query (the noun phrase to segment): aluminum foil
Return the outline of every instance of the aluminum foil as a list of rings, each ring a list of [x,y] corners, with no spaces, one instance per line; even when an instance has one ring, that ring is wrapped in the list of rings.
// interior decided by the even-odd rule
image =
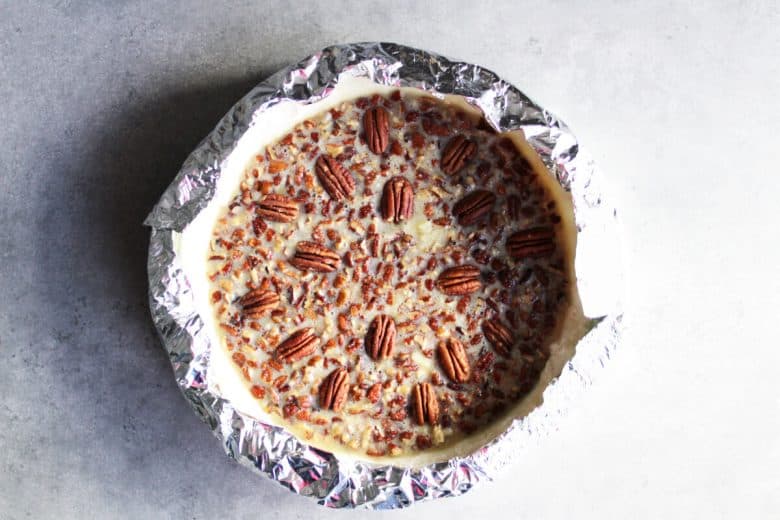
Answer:
[[[601,173],[565,124],[497,75],[477,65],[453,61],[433,53],[391,43],[363,43],[331,46],[261,82],[232,108],[189,157],[144,223],[152,228],[148,263],[151,313],[173,367],[176,379],[185,397],[221,441],[228,455],[296,492],[329,507],[402,508],[423,500],[461,495],[480,482],[495,478],[505,466],[515,463],[539,438],[556,428],[556,418],[572,407],[619,343],[622,317],[623,271],[617,212],[606,196]],[[262,122],[263,112],[285,98],[309,104],[328,95],[342,73],[368,78],[379,84],[419,88],[432,93],[461,95],[483,111],[490,124],[500,131],[521,129],[561,185],[572,193],[578,232],[576,258],[577,285],[586,315],[593,318],[591,331],[577,344],[575,356],[544,392],[544,403],[526,417],[514,421],[504,434],[469,456],[416,469],[351,461],[308,446],[280,427],[265,424],[239,413],[229,402],[210,390],[207,381],[211,346],[195,308],[190,285],[173,250],[172,231],[182,231],[211,200],[222,166],[247,128]]]

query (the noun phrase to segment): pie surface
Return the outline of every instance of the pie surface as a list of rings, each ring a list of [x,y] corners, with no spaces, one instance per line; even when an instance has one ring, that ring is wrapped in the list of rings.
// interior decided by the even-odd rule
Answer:
[[[399,457],[447,447],[490,426],[533,389],[550,356],[550,346],[572,294],[572,254],[564,239],[563,223],[570,220],[541,176],[540,161],[511,138],[494,132],[485,122],[457,105],[404,90],[354,99],[303,121],[278,141],[262,149],[245,170],[237,193],[217,220],[210,237],[206,271],[209,281],[209,299],[222,343],[252,395],[264,411],[312,445],[339,446],[363,457]]]

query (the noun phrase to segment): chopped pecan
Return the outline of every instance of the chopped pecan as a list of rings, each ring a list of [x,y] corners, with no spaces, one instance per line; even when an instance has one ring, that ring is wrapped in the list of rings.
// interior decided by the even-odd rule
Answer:
[[[334,158],[326,154],[321,154],[317,160],[315,166],[315,172],[320,182],[331,198],[337,201],[347,199],[351,199],[355,190],[355,182],[353,176]]]
[[[367,397],[370,402],[374,403],[378,402],[381,397],[382,387],[381,383],[376,383],[370,387],[367,393]]]
[[[469,265],[461,265],[444,270],[438,277],[436,284],[443,293],[449,295],[463,295],[470,294],[482,288],[482,283],[480,279],[480,271],[477,267]]]
[[[302,241],[297,244],[297,248],[295,254],[290,260],[290,264],[300,270],[306,270],[320,272],[331,272],[335,270],[340,266],[341,260],[338,254],[324,246],[314,242]]]
[[[454,338],[449,338],[448,340],[439,342],[438,349],[438,355],[439,361],[447,375],[451,380],[457,383],[465,383],[470,378],[470,368],[468,359],[465,348],[461,342]]]
[[[337,326],[339,331],[344,333],[349,332],[351,328],[348,317],[345,313],[338,314],[337,322]]]
[[[315,336],[312,328],[303,328],[293,333],[276,348],[276,357],[279,361],[294,362],[312,354],[319,345],[321,341],[319,337]]]
[[[415,416],[418,424],[423,425],[427,422],[433,426],[438,423],[439,411],[439,406],[438,399],[432,387],[429,383],[418,383],[414,388]]]
[[[451,139],[442,152],[441,161],[441,169],[446,173],[451,175],[459,171],[474,155],[477,149],[476,144],[461,135],[457,135]]]
[[[385,184],[381,201],[381,213],[384,220],[392,221],[398,223],[411,217],[413,211],[414,201],[413,203],[414,193],[411,183],[405,178],[400,176],[396,176],[387,181]]]
[[[441,136],[446,136],[450,135],[451,130],[449,125],[439,123],[435,122],[432,118],[426,117],[422,119],[423,130],[430,135]]]
[[[268,169],[269,173],[278,173],[286,169],[288,165],[285,161],[279,160],[272,160],[269,162]]]
[[[388,113],[383,107],[374,107],[365,112],[363,120],[363,127],[365,134],[366,141],[370,150],[376,154],[380,154],[384,152],[388,145],[389,141],[388,135],[389,125]]]
[[[386,315],[378,315],[372,320],[365,337],[365,348],[370,357],[375,360],[380,360],[390,356],[394,348],[396,340],[396,325],[394,319]]]
[[[496,200],[496,196],[492,192],[485,190],[474,190],[460,200],[453,206],[452,211],[453,216],[457,217],[459,223],[464,226],[468,226],[477,222],[490,213]]]
[[[522,205],[521,198],[517,195],[509,195],[507,198],[507,210],[508,214],[512,220],[516,221],[520,219]]]
[[[482,330],[488,342],[494,347],[497,352],[503,356],[508,357],[510,353],[511,348],[514,343],[514,338],[512,332],[498,320],[485,320],[482,324]]]
[[[298,214],[298,207],[297,203],[288,197],[280,194],[269,194],[256,204],[256,214],[266,220],[278,222],[289,222],[295,219]]]
[[[347,398],[348,392],[348,373],[346,369],[342,367],[334,370],[323,380],[319,388],[319,403],[322,408],[329,409],[337,412],[341,410]]]
[[[270,290],[258,288],[247,293],[238,300],[242,308],[244,317],[256,317],[276,308],[277,308],[280,302],[280,298],[278,294]]]
[[[516,232],[507,238],[506,243],[506,247],[508,252],[511,257],[517,260],[530,257],[544,256],[554,251],[555,247],[553,229],[548,227],[537,227]]]

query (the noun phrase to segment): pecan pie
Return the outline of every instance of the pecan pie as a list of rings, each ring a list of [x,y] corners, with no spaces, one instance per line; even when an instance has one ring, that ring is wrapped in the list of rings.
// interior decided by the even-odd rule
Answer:
[[[209,281],[209,302],[222,345],[260,409],[312,445],[333,449],[338,446],[367,458],[412,456],[454,445],[502,420],[535,389],[551,355],[551,344],[559,334],[562,316],[573,302],[573,245],[567,241],[566,226],[572,227],[571,208],[562,206],[549,174],[522,137],[497,133],[469,107],[404,89],[350,99],[297,123],[276,141],[261,147],[243,172],[229,203],[222,209],[211,232],[206,271]]]

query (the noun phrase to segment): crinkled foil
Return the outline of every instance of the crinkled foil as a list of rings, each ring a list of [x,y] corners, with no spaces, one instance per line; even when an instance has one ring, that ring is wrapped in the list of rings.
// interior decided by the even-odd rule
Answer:
[[[419,501],[464,494],[480,481],[494,479],[502,468],[522,457],[523,450],[535,444],[541,436],[556,428],[556,418],[565,413],[604,365],[617,345],[621,331],[623,280],[617,213],[605,193],[601,174],[565,124],[494,73],[476,65],[453,61],[429,52],[391,43],[364,43],[332,46],[266,79],[237,103],[193,152],[144,223],[152,228],[148,264],[151,312],[183,394],[223,444],[228,455],[300,494],[308,496],[329,507],[364,507],[382,509],[406,507]],[[416,469],[351,461],[306,445],[284,429],[259,422],[236,411],[229,402],[212,392],[207,382],[211,346],[195,308],[190,285],[173,250],[172,231],[182,231],[211,200],[223,164],[249,126],[262,123],[263,112],[285,98],[309,104],[328,95],[342,73],[368,78],[382,85],[414,87],[433,93],[461,95],[480,109],[498,131],[521,129],[562,186],[572,193],[578,232],[576,258],[577,285],[586,315],[593,318],[591,331],[578,343],[574,357],[544,393],[544,403],[524,418],[515,420],[504,434],[469,456]]]

